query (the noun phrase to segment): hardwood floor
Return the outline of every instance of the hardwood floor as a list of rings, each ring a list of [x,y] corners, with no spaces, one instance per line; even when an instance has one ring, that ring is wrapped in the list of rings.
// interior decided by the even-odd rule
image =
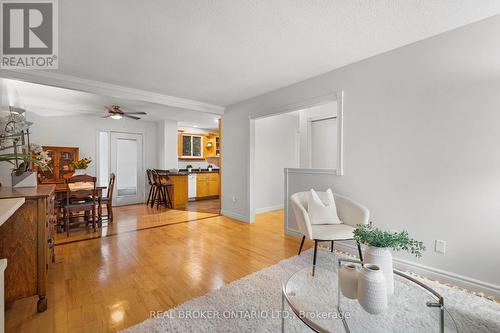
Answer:
[[[113,207],[115,221],[112,223],[103,222],[103,227],[94,232],[90,226],[86,228],[83,223],[79,228],[72,229],[68,238],[65,233],[56,234],[55,243],[60,244],[81,240],[99,238],[122,233],[145,229],[162,225],[174,224],[189,221],[197,220],[218,215],[218,212],[214,213],[203,210],[194,210],[190,211],[167,209],[161,206],[158,208],[152,208],[143,204],[133,205]]]
[[[220,201],[217,197],[216,199],[207,199],[203,200],[189,201],[186,205],[185,209],[188,211],[197,212],[202,212],[216,214],[218,215],[220,211]]]
[[[104,332],[115,331],[135,324],[149,318],[150,311],[164,310],[254,272],[274,264],[283,259],[295,255],[301,240],[283,235],[283,211],[260,214],[254,224],[245,224],[221,216],[185,223],[171,224],[150,229],[121,233],[114,236],[77,242],[56,246],[56,261],[49,273],[48,310],[40,314],[36,313],[36,297],[19,300],[6,313],[6,332]],[[141,208],[132,206],[125,215],[140,215]],[[160,214],[144,217],[144,223],[148,220],[161,219]],[[306,242],[304,249],[312,245]]]

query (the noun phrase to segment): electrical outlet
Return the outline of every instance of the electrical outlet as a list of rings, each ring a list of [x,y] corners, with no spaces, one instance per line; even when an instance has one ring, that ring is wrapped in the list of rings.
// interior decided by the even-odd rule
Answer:
[[[435,243],[435,252],[443,254],[445,254],[446,248],[446,241],[442,240],[436,240]]]
[[[235,196],[232,196],[232,202],[235,203],[236,203],[237,199]]]

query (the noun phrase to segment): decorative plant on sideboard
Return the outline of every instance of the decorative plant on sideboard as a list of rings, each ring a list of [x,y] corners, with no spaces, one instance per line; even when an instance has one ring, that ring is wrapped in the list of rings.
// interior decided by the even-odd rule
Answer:
[[[371,224],[366,225],[358,225],[354,232],[354,240],[360,243],[368,246],[365,251],[363,261],[366,263],[374,264],[380,267],[385,276],[387,287],[387,292],[390,296],[394,291],[393,268],[392,255],[389,249],[396,251],[405,251],[417,257],[421,257],[425,248],[423,242],[410,238],[407,231],[395,232],[384,231],[375,227]]]
[[[48,168],[48,164],[51,160],[47,153],[43,151],[41,146],[30,142],[30,134],[29,127],[33,124],[25,120],[24,114],[26,110],[14,107],[9,107],[9,111],[3,113],[0,117],[0,162],[8,162],[13,166],[12,173],[12,187],[37,187],[37,182],[36,171],[32,170],[34,166],[43,169]]]
[[[81,175],[86,173],[85,169],[86,170],[92,161],[91,158],[89,158],[85,157],[85,158],[75,161],[70,162],[70,166],[73,170],[74,168],[74,175]]]

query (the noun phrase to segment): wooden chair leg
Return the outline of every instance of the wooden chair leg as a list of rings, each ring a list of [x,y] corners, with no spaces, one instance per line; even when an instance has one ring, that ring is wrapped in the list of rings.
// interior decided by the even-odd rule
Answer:
[[[151,196],[153,188],[153,186],[150,186],[150,188],[147,200],[146,205],[149,205],[150,199],[151,201]]]
[[[334,240],[332,240],[331,243],[331,252],[333,252],[334,246]]]
[[[107,204],[106,206],[108,219],[108,222],[113,222],[113,211],[112,206],[111,204]]]
[[[69,212],[67,211],[65,211],[64,215],[65,227],[67,235],[68,238],[69,236]]]
[[[151,208],[155,207],[154,206],[155,201],[157,194],[157,189],[155,185],[153,185],[153,188],[151,200]]]
[[[316,240],[314,240],[315,244],[314,245],[314,250],[313,261],[313,265],[312,276],[316,275],[315,274],[315,269],[317,254],[318,241]]]
[[[96,221],[96,217],[95,204],[92,210],[92,224],[94,232],[98,231],[97,230],[96,225],[97,225]]]
[[[360,261],[363,262],[363,257],[361,247],[359,242],[357,242],[357,245],[359,257]]]
[[[299,256],[301,254],[301,250],[302,250],[305,239],[305,234],[302,238],[300,246],[298,253]]]
[[[172,206],[172,202],[171,200],[169,188],[167,185],[165,188],[165,201],[166,199],[165,204],[166,208],[173,208]]]

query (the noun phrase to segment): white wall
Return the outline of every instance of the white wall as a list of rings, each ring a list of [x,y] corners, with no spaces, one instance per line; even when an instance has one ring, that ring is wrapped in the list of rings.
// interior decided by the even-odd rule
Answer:
[[[267,114],[272,110],[341,89],[345,92],[344,103],[344,157],[345,177],[334,176],[334,190],[356,199],[367,206],[376,225],[385,229],[406,229],[415,237],[424,241],[427,251],[420,260],[401,254],[396,255],[452,274],[465,276],[500,288],[500,262],[496,256],[500,251],[498,237],[500,233],[500,152],[500,38],[500,16],[491,18],[342,68],[287,87],[228,107],[223,119],[223,131],[222,178],[223,210],[226,214],[248,221],[250,217],[249,194],[250,154],[249,143],[250,133],[249,116]],[[447,240],[446,256],[433,252],[435,239]]]
[[[178,138],[177,136],[178,124],[176,121],[166,120],[158,121],[157,125],[158,141],[158,167],[163,170],[170,169],[178,169],[178,157],[177,144]]]
[[[286,114],[255,120],[255,190],[254,194],[256,210],[258,212],[264,212],[283,208],[283,193],[284,183],[283,172],[284,168],[289,168],[298,167],[299,163],[298,142],[299,144],[299,134],[298,130],[299,120],[298,116],[286,115]]]
[[[144,168],[158,168],[157,151],[157,124],[152,122],[123,119],[120,120],[104,119],[97,116],[81,115],[77,115],[61,117],[45,117],[39,116],[31,112],[27,112],[27,120],[34,123],[31,128],[31,141],[41,145],[68,146],[79,147],[79,154],[80,158],[87,157],[91,157],[93,161],[88,170],[89,174],[97,176],[96,168],[97,160],[97,134],[100,130],[137,133],[143,134],[144,150]]]

